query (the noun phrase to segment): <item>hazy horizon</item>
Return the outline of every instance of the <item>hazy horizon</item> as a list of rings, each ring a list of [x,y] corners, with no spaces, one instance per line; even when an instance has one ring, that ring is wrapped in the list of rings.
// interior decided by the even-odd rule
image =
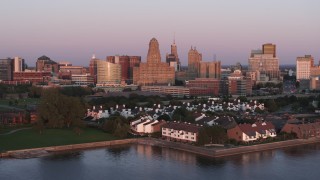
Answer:
[[[27,1],[11,0],[3,0],[0,7],[0,21],[2,25],[0,40],[0,58],[12,57],[17,56],[24,58],[29,66],[34,66],[38,57],[45,55],[56,61],[68,61],[75,65],[88,66],[92,54],[101,59],[114,55],[134,55],[141,56],[143,63],[146,59],[149,41],[154,37],[159,41],[162,61],[165,61],[165,55],[170,52],[170,46],[173,41],[174,33],[180,59],[183,65],[187,65],[187,54],[191,46],[196,46],[198,51],[203,54],[203,61],[211,61],[216,54],[216,59],[221,61],[223,65],[239,63],[247,64],[251,49],[261,49],[262,44],[267,43],[277,44],[277,55],[281,64],[295,64],[296,56],[313,55],[316,64],[320,57],[320,17],[317,13],[320,1],[312,0],[305,1],[295,0],[286,0],[278,1],[274,0],[262,1],[247,0],[232,2],[226,2],[203,0],[196,1],[186,0],[170,0],[155,1],[140,0],[132,1],[126,0],[110,1],[90,0],[70,0],[66,1],[32,0]]]

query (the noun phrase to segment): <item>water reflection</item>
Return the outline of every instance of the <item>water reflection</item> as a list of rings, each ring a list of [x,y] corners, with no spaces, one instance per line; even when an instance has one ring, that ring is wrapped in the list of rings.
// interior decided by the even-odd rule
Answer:
[[[115,146],[111,148],[107,148],[106,150],[106,154],[109,155],[109,154],[113,156],[115,158],[120,158],[122,157],[130,151],[131,147],[127,145],[117,145],[119,146]]]
[[[84,152],[78,151],[71,151],[69,152],[61,152],[53,153],[52,155],[41,158],[43,162],[44,161],[68,161],[70,159],[77,159],[81,158],[81,157],[83,153]]]
[[[297,157],[312,156],[312,154],[318,151],[320,151],[320,144],[308,144],[310,145],[306,145],[294,147],[284,148],[283,151],[284,155],[291,157]]]
[[[270,150],[266,151],[256,152],[244,154],[232,156],[223,158],[229,161],[234,165],[239,166],[243,166],[258,162],[264,163],[262,162],[267,161],[269,161],[274,157],[276,153],[275,150]]]
[[[122,179],[182,179],[186,180],[205,179],[257,179],[261,180],[274,179],[319,179],[320,175],[318,168],[318,163],[320,160],[320,144],[313,144],[304,146],[259,152],[220,158],[211,158],[177,150],[159,147],[144,145],[134,145],[118,146],[110,148],[89,150],[84,151],[59,153],[48,157],[28,159],[0,159],[0,180],[13,179],[47,179]]]

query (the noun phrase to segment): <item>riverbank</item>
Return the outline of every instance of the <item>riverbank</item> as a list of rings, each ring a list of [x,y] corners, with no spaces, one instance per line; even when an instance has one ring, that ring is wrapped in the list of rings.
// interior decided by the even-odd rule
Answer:
[[[36,148],[25,149],[19,150],[15,150],[9,151],[2,153],[0,153],[0,157],[3,158],[7,157],[20,158],[20,159],[27,158],[41,157],[43,156],[50,155],[50,153],[60,152],[67,151],[83,150],[96,148],[100,148],[113,146],[118,145],[132,144],[137,142],[137,139],[124,139],[122,140],[103,141],[99,142],[86,143],[67,145],[55,146]]]
[[[151,138],[140,138],[136,139],[128,139],[96,142],[68,145],[46,147],[9,151],[0,154],[0,157],[27,158],[41,157],[43,156],[50,155],[51,153],[67,151],[82,150],[97,148],[101,148],[114,146],[119,145],[138,144],[156,146],[174,149],[188,152],[205,156],[214,158],[248,153],[269,150],[289,147],[305,145],[306,144],[320,143],[320,138],[300,139],[290,140],[256,145],[236,147],[232,148],[214,149],[203,147],[194,146],[192,145]]]
[[[290,147],[303,145],[308,144],[320,143],[320,138],[301,139],[297,139],[277,142],[263,144],[246,146],[234,147],[235,148],[212,149],[204,147],[193,146],[193,145],[179,143],[162,140],[154,139],[149,139],[145,138],[138,141],[139,144],[143,144],[148,145],[164,147],[178,150],[185,151],[196,154],[214,158],[243,154],[247,153],[256,152],[275,149]]]

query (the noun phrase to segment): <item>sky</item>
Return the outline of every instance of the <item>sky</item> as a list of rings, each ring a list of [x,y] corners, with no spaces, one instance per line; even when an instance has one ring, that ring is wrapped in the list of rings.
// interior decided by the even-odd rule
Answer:
[[[88,66],[92,54],[101,59],[114,55],[133,55],[142,56],[142,61],[146,61],[149,41],[154,37],[159,41],[162,61],[165,61],[165,55],[170,52],[170,46],[175,36],[179,57],[183,65],[187,65],[188,52],[191,46],[195,47],[203,56],[203,61],[212,61],[215,57],[222,62],[222,65],[231,65],[239,62],[244,65],[248,63],[248,58],[252,49],[261,49],[262,44],[267,43],[277,44],[277,55],[281,64],[295,64],[296,57],[311,54],[317,63],[320,58],[320,17],[319,10],[320,0],[270,0],[266,1],[258,0],[136,0],[29,0],[0,0],[0,58],[13,57],[18,56],[24,58],[29,66],[35,66],[35,62],[38,57],[45,55],[56,61],[68,61],[75,65]]]

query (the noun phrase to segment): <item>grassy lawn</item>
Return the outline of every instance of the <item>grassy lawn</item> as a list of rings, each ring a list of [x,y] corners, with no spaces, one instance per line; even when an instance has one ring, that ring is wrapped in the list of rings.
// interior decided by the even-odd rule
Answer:
[[[9,132],[13,130],[18,129],[30,127],[33,125],[30,124],[21,124],[23,125],[8,126],[6,126],[0,125],[0,134],[8,133]],[[0,142],[1,140],[1,135],[0,137]]]
[[[24,149],[31,148],[44,147],[62,145],[82,143],[113,140],[118,139],[110,134],[105,133],[100,130],[89,128],[85,128],[81,134],[82,135],[78,135],[71,129],[47,129],[41,134],[37,131],[33,129],[22,130],[9,135],[0,135],[0,152],[4,152],[10,150]]]

